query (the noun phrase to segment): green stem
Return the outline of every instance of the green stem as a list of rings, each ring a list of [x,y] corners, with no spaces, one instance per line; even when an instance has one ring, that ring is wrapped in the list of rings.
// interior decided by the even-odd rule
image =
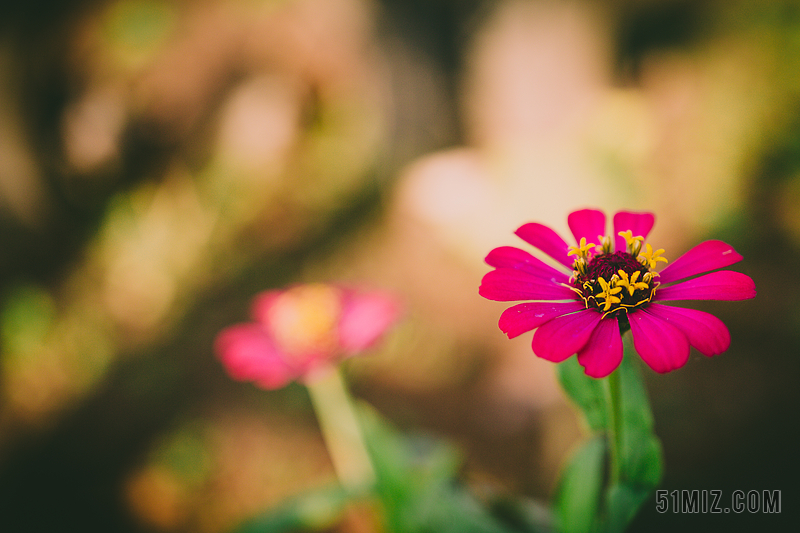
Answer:
[[[606,392],[608,420],[608,436],[610,455],[610,486],[614,486],[621,481],[621,463],[620,459],[623,435],[622,434],[622,412],[620,382],[620,370],[616,369],[606,380]]]
[[[310,398],[316,414],[322,434],[337,476],[344,489],[358,491],[374,484],[375,475],[354,407],[342,375],[339,369],[335,368],[323,375],[315,376],[306,383]]]

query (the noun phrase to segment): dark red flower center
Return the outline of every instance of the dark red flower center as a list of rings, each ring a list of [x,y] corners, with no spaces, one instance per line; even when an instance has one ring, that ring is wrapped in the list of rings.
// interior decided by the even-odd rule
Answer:
[[[594,256],[589,262],[586,269],[586,273],[587,279],[595,279],[602,277],[606,280],[610,280],[621,269],[630,276],[636,271],[640,271],[642,277],[649,270],[639,262],[634,256],[627,252],[621,251],[617,252],[602,254]]]
[[[654,281],[653,275],[647,267],[629,252],[619,251],[593,255],[587,263],[584,259],[576,259],[572,285],[588,307],[594,309],[608,317],[617,317],[631,309],[647,304],[652,298],[658,283]]]

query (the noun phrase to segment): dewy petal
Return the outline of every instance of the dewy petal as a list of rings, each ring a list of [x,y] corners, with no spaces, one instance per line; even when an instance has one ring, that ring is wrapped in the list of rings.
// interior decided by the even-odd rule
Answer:
[[[665,373],[680,368],[687,362],[689,355],[689,341],[682,331],[668,322],[652,314],[646,309],[640,309],[628,314],[635,349],[648,366],[658,373]]]
[[[621,363],[623,356],[623,347],[618,320],[614,319],[601,320],[592,333],[587,343],[577,354],[578,361],[584,368],[587,375],[596,378],[604,378],[613,372]]]
[[[493,249],[486,257],[485,262],[491,266],[498,268],[514,268],[528,272],[542,278],[549,279],[559,282],[567,282],[568,275],[554,268],[527,252],[514,247],[506,246]]]
[[[579,351],[585,346],[598,323],[601,319],[602,315],[595,310],[586,310],[558,317],[544,324],[537,329],[533,337],[532,346],[534,353],[541,358],[554,362],[561,362]]]
[[[633,237],[641,236],[646,240],[648,235],[654,224],[655,218],[653,214],[648,212],[637,213],[633,212],[620,211],[614,215],[613,223],[614,229],[613,236],[615,240],[615,251],[626,251],[627,245],[625,238],[620,236],[619,232],[631,230]]]
[[[755,284],[749,276],[738,272],[730,271],[717,271],[667,287],[659,288],[656,293],[653,301],[700,300],[722,300],[733,301],[749,299],[756,296]]]
[[[479,291],[480,295],[490,300],[503,301],[534,300],[573,300],[577,297],[575,293],[567,287],[558,283],[540,278],[521,270],[509,268],[499,268],[484,275]]]
[[[503,312],[498,323],[501,330],[511,338],[532,330],[557,317],[585,309],[585,305],[581,302],[527,302],[510,307]]]
[[[287,356],[277,349],[265,330],[256,324],[240,324],[226,328],[219,333],[215,340],[215,350],[224,367],[232,378],[241,381],[255,381],[262,387],[268,389],[276,389],[284,386],[299,375],[298,369],[292,364]]]
[[[516,230],[516,235],[535,247],[552,257],[565,266],[572,268],[574,260],[568,256],[569,248],[567,244],[555,231],[548,227],[539,223],[527,223]]]
[[[730,335],[727,328],[720,319],[708,313],[697,310],[667,306],[659,304],[652,304],[647,308],[651,314],[674,325],[684,333],[690,344],[706,356],[712,356],[720,354],[727,350],[730,344]]]
[[[735,251],[733,247],[722,241],[716,240],[708,240],[697,245],[668,265],[661,271],[658,279],[663,283],[675,281],[706,272],[729,266],[741,260],[742,256]]]
[[[598,236],[606,236],[606,219],[605,215],[602,211],[591,209],[585,209],[570,213],[568,217],[568,225],[574,236],[576,243],[580,243],[581,238],[585,238],[587,243],[603,244],[599,241]]]
[[[400,313],[400,305],[395,299],[386,294],[378,292],[369,292],[365,293],[345,293],[342,312],[338,326],[339,341],[342,348],[345,352],[352,354],[362,351],[372,346],[396,321]]]

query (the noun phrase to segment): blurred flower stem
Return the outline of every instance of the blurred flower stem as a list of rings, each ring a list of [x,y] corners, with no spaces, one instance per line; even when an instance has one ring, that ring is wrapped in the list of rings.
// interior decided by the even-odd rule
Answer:
[[[352,401],[340,369],[335,367],[326,372],[308,379],[305,384],[317,417],[322,434],[337,476],[343,488],[348,491],[361,491],[372,486],[375,480],[375,474]]]
[[[608,437],[610,461],[610,486],[614,486],[620,482],[621,474],[621,468],[620,453],[623,440],[622,430],[622,397],[620,387],[620,373],[618,368],[608,376],[604,381],[604,386],[607,405],[608,427]]]

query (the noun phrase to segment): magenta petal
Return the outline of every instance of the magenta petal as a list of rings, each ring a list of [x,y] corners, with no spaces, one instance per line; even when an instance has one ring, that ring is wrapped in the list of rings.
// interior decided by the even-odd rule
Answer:
[[[658,304],[652,304],[647,308],[651,314],[674,325],[685,334],[690,344],[706,356],[712,356],[720,354],[727,350],[730,344],[730,335],[728,330],[721,320],[711,314],[696,310],[675,307]]]
[[[242,381],[255,381],[264,388],[271,389],[281,388],[298,376],[298,370],[288,363],[287,358],[281,351],[277,349],[265,331],[256,324],[240,324],[226,328],[219,333],[215,341],[215,351],[229,375],[234,379]]]
[[[722,300],[733,301],[754,298],[756,294],[755,285],[750,277],[742,273],[731,271],[717,271],[667,287],[659,288],[656,292],[654,301],[683,300]]]
[[[269,316],[270,310],[279,296],[286,292],[283,290],[270,290],[259,293],[254,297],[251,305],[250,314],[254,321],[266,326],[269,322]]]
[[[554,362],[561,362],[576,353],[584,347],[601,318],[601,314],[593,310],[586,310],[579,312],[557,317],[539,327],[534,334],[532,345],[534,353],[541,358]]]
[[[529,302],[518,304],[507,309],[502,314],[499,321],[499,328],[511,338],[532,330],[557,317],[585,309],[585,305],[581,302]]]
[[[572,267],[574,261],[567,255],[569,250],[567,243],[552,229],[539,223],[527,223],[516,230],[516,235],[535,247],[552,257],[562,264],[570,268]]]
[[[572,300],[576,299],[576,294],[567,287],[535,276],[529,273],[520,270],[508,268],[499,268],[484,275],[479,291],[480,295],[490,300],[503,301],[532,300]]]
[[[662,270],[659,279],[663,284],[706,272],[729,266],[741,260],[742,256],[735,251],[732,246],[718,240],[709,240],[701,243],[692,248]]]
[[[615,248],[616,251],[626,251],[627,247],[626,241],[623,237],[619,236],[619,232],[631,230],[633,237],[641,236],[646,240],[648,235],[654,224],[655,218],[653,214],[648,212],[637,213],[622,211],[615,214],[613,221],[614,230]]]
[[[586,374],[595,378],[604,378],[613,372],[621,363],[623,356],[623,347],[618,320],[614,319],[601,320],[592,333],[587,343],[577,354],[578,361],[585,369]]]
[[[665,373],[680,368],[687,362],[689,355],[689,341],[682,331],[668,322],[652,314],[647,310],[641,309],[629,314],[629,320],[635,349],[648,366],[658,373]]]
[[[570,213],[568,217],[568,224],[575,238],[576,243],[580,243],[581,238],[585,238],[587,243],[601,244],[597,236],[606,236],[606,219],[605,215],[602,211],[591,209],[585,209]]]
[[[352,354],[365,350],[375,343],[397,319],[400,313],[399,303],[393,298],[385,294],[377,292],[348,294],[345,298],[338,328],[340,344],[344,351]]]
[[[546,279],[551,279],[558,282],[567,282],[568,275],[559,271],[527,252],[514,247],[506,246],[493,249],[487,256],[485,260],[488,265],[498,268],[516,268]]]

